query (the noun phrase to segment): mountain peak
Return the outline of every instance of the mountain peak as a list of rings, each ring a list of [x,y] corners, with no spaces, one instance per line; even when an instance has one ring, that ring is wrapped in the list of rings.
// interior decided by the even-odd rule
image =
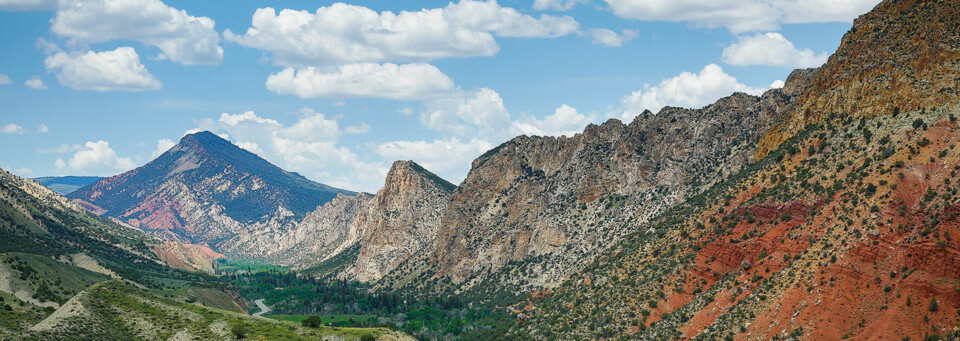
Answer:
[[[399,160],[394,162],[386,178],[386,186],[388,186],[392,183],[396,183],[399,179],[410,173],[417,174],[428,182],[433,184],[447,192],[452,192],[457,186],[449,182],[424,168],[412,160]]]
[[[845,34],[837,51],[810,77],[808,86],[802,90],[794,106],[760,141],[757,154],[760,158],[807,125],[821,123],[831,113],[850,115],[856,118],[888,115],[901,111],[909,111],[946,104],[960,97],[960,90],[957,85],[960,81],[960,36],[954,33],[960,31],[960,3],[953,1],[902,0],[882,2],[870,12],[855,20],[852,28]]]

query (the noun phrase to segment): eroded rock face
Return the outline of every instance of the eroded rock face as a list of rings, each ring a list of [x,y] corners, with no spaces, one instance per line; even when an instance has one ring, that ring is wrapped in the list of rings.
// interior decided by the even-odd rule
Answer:
[[[287,172],[209,132],[202,132],[185,136],[180,143],[150,163],[129,172],[99,181],[72,193],[70,197],[96,213],[117,219],[132,226],[165,239],[206,246],[233,257],[263,259],[283,251],[276,248],[278,239],[296,230],[296,225],[308,213],[340,194],[355,194],[310,181],[297,174]]]
[[[353,235],[359,235],[360,250],[355,262],[347,268],[341,276],[362,281],[371,281],[380,279],[414,254],[418,253],[435,240],[438,233],[442,213],[445,209],[455,186],[445,181],[411,161],[397,161],[393,165],[386,178],[384,186],[358,215],[352,226]]]
[[[796,104],[774,128],[761,139],[757,153],[761,157],[808,124],[816,124],[832,113],[851,115],[857,118],[892,114],[895,110],[910,111],[948,103],[960,97],[960,37],[954,33],[960,30],[960,4],[954,1],[932,1],[906,0],[902,1],[884,1],[872,11],[855,20],[853,27],[843,38],[839,48],[809,81],[809,85],[798,99]]]
[[[483,281],[491,281],[496,286],[511,285],[519,289],[553,286],[622,236],[679,201],[699,192],[726,176],[734,173],[753,159],[752,145],[760,134],[768,129],[777,115],[791,104],[791,92],[772,90],[760,97],[737,93],[703,109],[665,108],[656,115],[646,111],[628,125],[613,119],[599,126],[591,125],[581,134],[570,137],[517,137],[474,160],[470,173],[453,194],[449,206],[443,214],[439,235],[430,248],[405,264],[379,284],[385,287],[409,285],[409,278],[430,279],[432,272],[466,290]],[[803,88],[791,81],[787,89]]]
[[[354,196],[341,194],[328,203],[307,214],[305,218],[294,226],[290,232],[280,234],[272,233],[268,235],[252,235],[246,238],[251,243],[262,243],[266,240],[271,240],[275,249],[283,251],[267,257],[266,260],[272,263],[300,268],[304,268],[325,260],[353,244],[359,239],[354,223],[361,211],[368,206],[373,196],[365,192]]]

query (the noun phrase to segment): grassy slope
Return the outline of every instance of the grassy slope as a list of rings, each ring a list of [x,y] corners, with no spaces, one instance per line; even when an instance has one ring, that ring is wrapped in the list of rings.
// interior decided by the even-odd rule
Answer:
[[[146,339],[169,339],[175,336],[187,339],[215,339],[232,338],[231,329],[235,324],[243,324],[247,330],[246,337],[253,339],[321,339],[327,336],[338,336],[347,340],[358,339],[365,334],[388,337],[401,338],[401,334],[384,329],[330,328],[306,329],[294,323],[254,317],[182,302],[153,295],[118,281],[108,281],[89,288],[32,330],[14,337],[25,340],[123,339],[132,337]]]

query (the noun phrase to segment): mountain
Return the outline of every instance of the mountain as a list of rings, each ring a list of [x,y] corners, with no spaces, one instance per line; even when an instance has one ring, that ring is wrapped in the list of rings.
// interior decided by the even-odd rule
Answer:
[[[183,137],[178,144],[154,160],[139,168],[89,185],[68,196],[93,210],[163,238],[197,244],[208,245],[216,251],[239,257],[254,257],[267,251],[260,249],[250,249],[236,243],[243,234],[268,229],[278,229],[294,224],[319,206],[334,199],[339,194],[355,194],[313,182],[297,174],[284,171],[252,153],[238,147],[210,132],[200,132]]]
[[[378,280],[415,254],[417,254],[436,239],[440,229],[441,213],[445,209],[456,186],[446,181],[412,161],[396,161],[386,177],[384,187],[379,190],[364,210],[360,212],[354,223],[353,229],[358,231],[360,244],[355,261],[344,270],[341,276],[366,282]]]
[[[516,293],[556,286],[568,275],[579,270],[603,250],[672,206],[701,191],[753,161],[755,141],[773,124],[775,116],[789,106],[810,71],[801,69],[790,76],[787,88],[769,91],[760,97],[737,93],[702,109],[665,108],[655,115],[648,111],[641,114],[628,125],[613,119],[601,125],[590,125],[581,133],[571,137],[517,137],[475,159],[465,181],[454,191],[442,217],[436,241],[382,280],[377,286],[387,289],[426,287],[427,291],[436,290],[431,283],[443,283],[440,290],[464,291],[476,287],[477,297],[500,296],[487,290]]]
[[[844,36],[838,49],[809,81],[809,85],[799,97],[797,104],[779,120],[777,125],[763,136],[758,147],[758,155],[762,156],[809,124],[820,124],[830,113],[840,113],[859,118],[890,114],[895,111],[912,111],[927,107],[944,105],[955,100],[960,93],[960,36],[954,33],[960,29],[960,21],[955,20],[960,13],[960,8],[950,1],[883,1],[872,11],[856,19],[852,29]]]
[[[960,231],[960,197],[955,186],[960,168],[959,100],[952,89],[960,76],[957,32],[960,4],[947,1],[885,1],[857,20],[834,56],[814,74],[791,108],[784,110],[756,148],[762,157],[737,173],[644,224],[598,256],[594,262],[545,294],[514,306],[519,318],[506,337],[584,339],[674,339],[960,339],[957,313],[960,308],[960,244],[955,237]]]
[[[53,190],[62,195],[66,195],[75,191],[85,186],[103,179],[102,177],[88,176],[69,176],[55,177],[44,177],[34,178],[33,180]]]

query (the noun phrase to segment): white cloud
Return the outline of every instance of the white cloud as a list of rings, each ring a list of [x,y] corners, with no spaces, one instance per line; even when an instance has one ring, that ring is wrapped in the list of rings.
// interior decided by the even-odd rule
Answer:
[[[32,169],[25,167],[21,167],[13,170],[11,172],[21,177],[27,178],[32,177],[36,174],[35,173]]]
[[[132,47],[120,47],[112,51],[97,52],[89,51],[82,54],[68,54],[62,51],[56,53],[46,58],[45,63],[47,69],[55,74],[60,84],[78,90],[109,91],[145,91],[158,90],[163,86],[140,62],[139,56]]]
[[[473,160],[492,148],[492,144],[485,140],[476,138],[466,141],[462,141],[455,137],[431,141],[393,141],[380,144],[375,149],[375,153],[386,160],[412,160],[449,181],[457,183],[464,179]]]
[[[2,127],[2,132],[8,134],[24,134],[26,131],[23,127],[16,124],[11,123]]]
[[[248,111],[241,114],[234,114],[222,113],[219,119],[219,121],[229,126],[236,126],[241,123],[247,121],[262,124],[268,124],[274,126],[282,126],[278,121],[271,119],[265,119],[258,116],[252,111]]]
[[[428,128],[442,133],[448,136],[496,136],[503,139],[509,133],[510,121],[510,115],[498,93],[488,88],[482,88],[474,92],[464,95],[425,102],[426,108],[421,114],[421,123]]]
[[[157,141],[157,146],[155,150],[151,153],[151,160],[158,157],[176,145],[176,143],[170,139],[161,139]]]
[[[223,50],[219,45],[220,36],[214,28],[215,22],[207,17],[193,17],[185,11],[170,7],[159,0],[116,0],[112,1],[92,0],[60,1],[51,29],[57,35],[69,38],[74,42],[82,44],[104,42],[114,40],[133,40],[159,48],[163,53],[162,57],[185,65],[200,64],[219,64],[223,58]]]
[[[0,74],[0,85],[4,85],[11,84],[12,82],[10,78],[6,75],[4,74]]]
[[[623,18],[651,21],[689,22],[699,27],[713,28],[724,27],[733,32],[772,30],[778,29],[782,23],[850,22],[859,15],[869,11],[880,0],[664,0],[605,0],[615,14]]]
[[[533,9],[541,11],[548,10],[564,11],[572,9],[575,6],[579,4],[584,4],[589,2],[589,0],[535,0],[533,5]]]
[[[360,122],[360,124],[355,126],[349,126],[344,129],[344,132],[348,134],[364,134],[369,132],[371,128],[369,125],[363,122]]]
[[[774,89],[782,88],[785,86],[785,82],[782,80],[776,80],[770,84],[769,87],[769,88]]]
[[[340,130],[338,122],[334,119],[328,119],[322,114],[316,112],[309,108],[305,108],[300,111],[306,115],[293,125],[279,130],[276,135],[285,138],[298,141],[313,142],[335,141],[339,138]]]
[[[35,76],[27,80],[24,84],[28,87],[32,89],[39,90],[45,90],[49,88],[45,85],[45,84],[39,77]]]
[[[702,69],[699,74],[684,72],[675,77],[663,80],[658,86],[644,85],[643,89],[636,91],[622,99],[623,110],[621,118],[625,121],[629,121],[646,109],[656,112],[665,106],[677,106],[691,108],[699,108],[735,92],[743,92],[754,95],[760,95],[766,88],[755,88],[739,83],[735,77],[725,73],[721,67],[715,64],[709,64]]]
[[[739,38],[738,42],[723,49],[722,58],[725,63],[732,65],[759,65],[776,66],[790,68],[799,68],[818,67],[827,61],[828,53],[817,54],[810,49],[799,50],[788,40],[779,33],[765,33],[743,38]]]
[[[130,158],[122,157],[118,156],[114,150],[110,147],[108,142],[102,140],[95,142],[86,142],[83,149],[75,153],[69,160],[65,162],[61,159],[57,159],[55,163],[56,168],[62,173],[69,170],[78,174],[93,175],[112,175],[124,172],[132,169],[136,166]]]
[[[413,109],[409,107],[403,107],[399,109],[398,108],[397,112],[403,115],[410,115],[413,113]]]
[[[262,155],[263,154],[263,150],[261,149],[257,143],[245,141],[240,141],[236,143],[237,146],[250,152],[258,155]]]
[[[622,46],[622,44],[631,40],[638,36],[638,32],[635,30],[624,30],[619,34],[611,30],[603,28],[594,28],[587,31],[585,34],[590,37],[593,44],[596,44],[614,47]]]
[[[198,121],[199,127],[191,131],[209,130],[221,134],[242,148],[252,152],[285,169],[298,172],[310,178],[329,185],[353,190],[374,191],[381,187],[388,168],[384,163],[366,161],[348,148],[338,145],[339,136],[349,131],[341,131],[339,123],[335,120],[308,108],[304,108],[298,121],[290,125],[283,124],[274,119],[262,117],[251,111],[239,114],[222,114],[218,120],[207,119]]]
[[[361,63],[324,68],[309,67],[297,70],[288,68],[269,76],[266,82],[267,89],[278,94],[294,95],[301,98],[316,98],[321,97],[334,98],[357,97],[382,98],[401,100],[418,100],[436,97],[454,90],[453,81],[434,66],[427,64],[407,64],[403,65],[391,64]]]
[[[314,12],[285,9],[278,13],[272,8],[259,8],[253,16],[251,26],[244,34],[236,34],[228,30],[224,32],[224,38],[242,45],[272,52],[275,64],[298,67],[366,62],[409,61],[422,61],[440,58],[495,55],[500,49],[492,35],[504,37],[557,37],[577,32],[580,26],[572,17],[543,15],[538,18],[523,14],[512,8],[502,7],[494,1],[481,1],[463,0],[458,3],[450,3],[445,8],[425,9],[415,12],[403,11],[396,13],[386,11],[379,13],[365,7],[338,3],[319,8]]]
[[[9,11],[21,11],[44,10],[51,10],[56,7],[57,1],[55,0],[0,0],[0,10]]]
[[[514,122],[511,130],[516,134],[534,135],[541,136],[562,136],[560,135],[572,136],[583,131],[585,126],[595,121],[595,117],[589,117],[580,113],[573,107],[564,104],[555,110],[554,114],[548,115],[542,119],[530,118]]]

